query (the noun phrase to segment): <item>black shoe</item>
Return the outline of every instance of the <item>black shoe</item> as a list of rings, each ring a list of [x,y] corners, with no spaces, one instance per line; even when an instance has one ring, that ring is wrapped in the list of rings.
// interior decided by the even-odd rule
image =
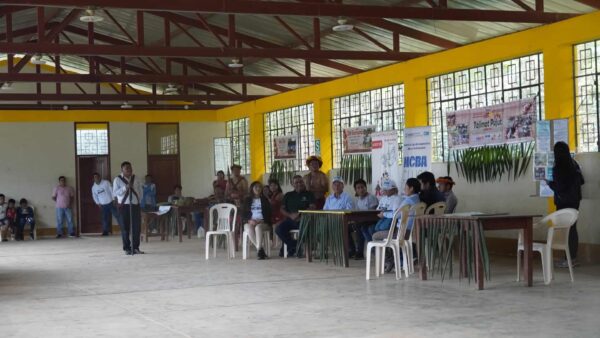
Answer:
[[[349,252],[349,258],[356,258],[354,257],[358,254],[356,252],[352,251],[353,252]]]
[[[131,250],[124,250],[126,255],[131,255],[132,254]]]
[[[30,233],[30,237],[33,241],[34,239],[34,234],[32,233]]]
[[[261,248],[260,250],[259,248],[258,254],[258,258],[259,260],[263,260],[267,258],[267,256],[263,248]]]
[[[106,231],[102,232],[102,235],[100,236],[107,236],[110,234]]]
[[[56,236],[57,240],[58,238],[62,238],[62,235],[61,234],[57,234]]]
[[[134,249],[133,252],[135,254],[145,254],[145,252],[144,252],[139,249]]]
[[[364,255],[361,253],[357,253],[354,257],[355,260],[362,260],[364,259]]]
[[[384,269],[385,273],[390,273],[394,268],[394,264],[393,260],[392,262],[387,261],[386,263],[385,261]]]
[[[76,237],[76,234],[74,233],[72,233],[68,235],[70,236],[68,237],[72,238]]]

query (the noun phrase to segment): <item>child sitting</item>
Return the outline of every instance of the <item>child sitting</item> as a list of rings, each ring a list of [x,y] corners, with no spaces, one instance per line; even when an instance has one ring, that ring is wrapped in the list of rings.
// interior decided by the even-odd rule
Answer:
[[[16,240],[24,240],[23,235],[23,231],[26,225],[30,225],[30,238],[34,240],[34,233],[35,223],[34,212],[32,207],[28,206],[28,202],[24,197],[20,201],[20,206],[16,209],[17,227],[17,231]]]
[[[392,180],[387,179],[383,181],[381,187],[384,195],[380,200],[377,209],[382,211],[377,215],[380,219],[376,224],[368,227],[363,227],[362,230],[363,235],[366,242],[373,241],[372,237],[374,233],[381,231],[389,230],[392,222],[394,211],[398,209],[401,203],[401,199],[398,195],[398,189],[396,183]]]

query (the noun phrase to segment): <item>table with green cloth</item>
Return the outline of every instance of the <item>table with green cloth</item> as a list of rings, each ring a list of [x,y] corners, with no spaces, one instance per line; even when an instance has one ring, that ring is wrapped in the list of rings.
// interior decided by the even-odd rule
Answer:
[[[349,241],[348,224],[352,222],[360,223],[369,222],[376,223],[379,219],[377,215],[380,211],[376,210],[301,210],[300,225],[297,248],[297,252],[304,250],[308,262],[312,262],[313,255],[318,253],[319,259],[328,261],[330,257],[334,264],[346,267],[350,266],[348,253]]]
[[[532,274],[533,218],[541,216],[537,215],[493,214],[476,214],[466,215],[452,215],[436,216],[430,215],[420,216],[415,219],[413,236],[417,244],[421,280],[427,280],[428,266],[432,272],[439,271],[444,278],[446,271],[452,271],[452,255],[455,245],[458,245],[459,261],[459,277],[474,278],[480,291],[484,286],[484,279],[490,276],[489,256],[485,239],[484,231],[497,230],[523,230],[524,258],[524,273],[527,286],[532,286]]]

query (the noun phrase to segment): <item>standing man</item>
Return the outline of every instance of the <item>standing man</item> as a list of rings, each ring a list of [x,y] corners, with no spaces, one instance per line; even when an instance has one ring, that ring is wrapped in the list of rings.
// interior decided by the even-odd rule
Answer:
[[[121,224],[119,216],[113,201],[113,196],[111,183],[108,180],[102,179],[99,173],[95,172],[93,175],[94,184],[92,186],[92,194],[95,202],[101,211],[101,218],[103,229],[102,236],[108,236],[112,231],[112,215],[116,218],[119,224]]]
[[[130,162],[125,161],[121,165],[121,174],[114,179],[113,185],[114,189],[113,193],[119,206],[119,213],[122,218],[121,230],[123,246],[123,250],[128,255],[145,253],[139,250],[140,242],[141,214],[140,203],[143,191],[141,180],[136,178],[132,171],[132,167]]]
[[[241,175],[241,166],[237,164],[233,164],[231,167],[232,177],[228,181],[226,186],[225,197],[239,208],[242,206],[242,203],[248,193],[248,183],[245,177]]]
[[[55,202],[57,227],[56,228],[57,233],[56,238],[60,238],[63,236],[62,232],[63,220],[66,219],[68,226],[69,237],[75,237],[76,235],[73,222],[71,206],[73,202],[75,193],[73,188],[67,185],[65,176],[59,176],[59,185],[54,188],[52,194],[52,198]]]
[[[309,173],[304,176],[304,182],[307,190],[313,193],[315,200],[316,209],[320,210],[323,209],[325,201],[325,196],[329,189],[329,181],[327,175],[320,170],[323,164],[322,159],[318,156],[312,156],[309,157],[306,161],[306,166],[310,169]]]

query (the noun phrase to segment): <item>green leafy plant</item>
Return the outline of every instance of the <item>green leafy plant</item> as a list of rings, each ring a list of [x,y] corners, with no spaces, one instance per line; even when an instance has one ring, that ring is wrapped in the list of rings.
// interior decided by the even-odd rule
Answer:
[[[469,182],[491,182],[500,180],[505,176],[509,179],[515,180],[526,173],[531,160],[535,144],[531,143],[511,144],[454,150],[451,154],[454,161],[456,171],[458,175],[464,177]],[[448,174],[450,175],[451,164],[448,160],[447,165]]]
[[[269,179],[277,179],[282,185],[287,183],[291,184],[292,179],[296,172],[294,162],[293,160],[275,160],[272,164]]]
[[[369,154],[354,154],[352,155],[344,155],[341,160],[341,164],[339,174],[344,180],[346,182],[349,184],[360,178],[364,179],[367,183],[371,183],[372,170],[371,155]]]

